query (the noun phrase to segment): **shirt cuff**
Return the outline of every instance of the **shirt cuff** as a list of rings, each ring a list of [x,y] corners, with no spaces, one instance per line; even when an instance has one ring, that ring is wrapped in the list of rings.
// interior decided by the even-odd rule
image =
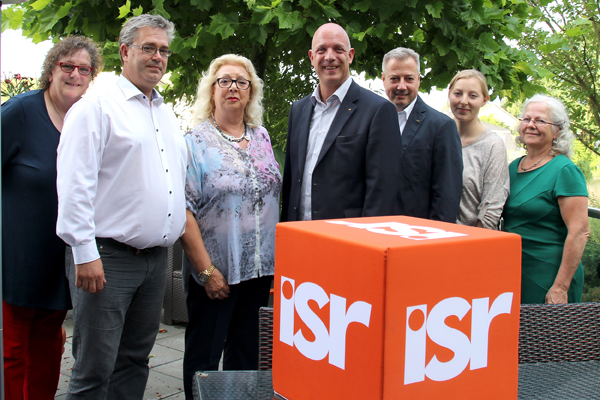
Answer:
[[[99,259],[100,257],[97,247],[96,241],[94,238],[91,242],[74,246],[72,248],[74,259],[74,264],[81,264],[90,262]]]

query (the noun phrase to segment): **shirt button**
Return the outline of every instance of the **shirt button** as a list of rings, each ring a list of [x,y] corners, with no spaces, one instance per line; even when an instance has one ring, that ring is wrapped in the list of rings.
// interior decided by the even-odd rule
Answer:
[[[169,212],[168,217],[171,217],[171,213],[170,214]]]
[[[172,191],[169,191],[169,194],[172,194]]]
[[[168,172],[168,169],[166,169],[166,172]]]
[[[160,130],[156,129],[156,133],[157,132]]]

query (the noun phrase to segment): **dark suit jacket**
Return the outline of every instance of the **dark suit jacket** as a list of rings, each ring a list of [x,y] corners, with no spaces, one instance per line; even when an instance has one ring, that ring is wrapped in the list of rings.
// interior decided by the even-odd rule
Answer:
[[[312,220],[369,216],[394,215],[398,190],[400,161],[399,156],[400,136],[396,110],[392,103],[353,82],[339,108],[326,137],[312,176],[311,201]],[[314,107],[309,96],[292,104],[289,115],[287,143],[282,192],[282,210],[281,221],[294,221],[299,219],[301,187],[306,158],[310,125]]]
[[[424,103],[418,96],[415,105],[410,115],[402,134],[401,161],[401,174],[399,198],[399,213],[403,215],[449,222],[456,222],[462,190],[462,146],[455,122],[449,117],[435,110]]]

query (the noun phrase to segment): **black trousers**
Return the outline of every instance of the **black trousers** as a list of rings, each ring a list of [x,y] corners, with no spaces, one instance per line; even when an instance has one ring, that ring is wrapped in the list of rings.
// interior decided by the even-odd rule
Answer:
[[[186,300],[189,320],[185,334],[185,347],[183,371],[184,384],[186,399],[192,400],[193,377],[195,372],[202,371],[218,370],[221,355],[224,351],[223,364],[223,370],[258,370],[258,312],[260,307],[267,306],[273,276],[266,276],[245,281],[235,285],[230,285],[230,293],[228,298],[224,300],[210,299],[207,295],[205,289],[190,277],[188,294]]]

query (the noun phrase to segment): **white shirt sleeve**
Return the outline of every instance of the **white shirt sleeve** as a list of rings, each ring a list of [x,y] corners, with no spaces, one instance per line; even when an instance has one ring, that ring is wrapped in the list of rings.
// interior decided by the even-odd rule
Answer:
[[[59,203],[57,226],[57,235],[73,248],[75,265],[93,261],[100,258],[95,242],[94,201],[96,194],[104,144],[104,131],[105,126],[99,105],[83,99],[73,105],[66,116],[58,148],[57,169],[57,187]]]

